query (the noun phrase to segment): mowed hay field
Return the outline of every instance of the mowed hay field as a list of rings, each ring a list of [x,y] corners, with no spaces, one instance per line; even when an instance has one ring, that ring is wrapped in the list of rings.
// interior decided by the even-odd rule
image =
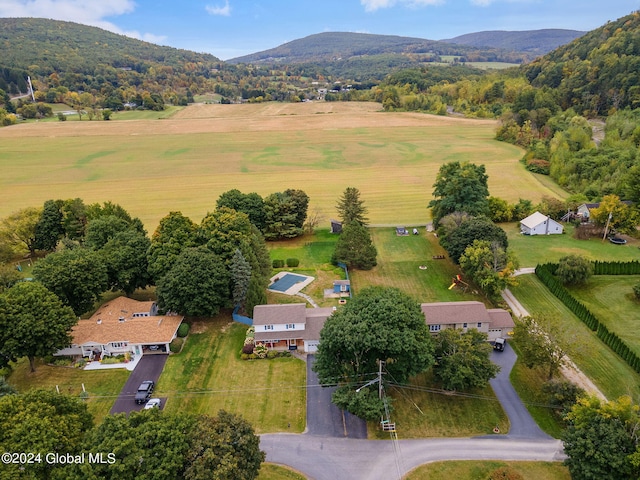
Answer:
[[[536,202],[544,195],[557,195],[517,162],[523,153],[519,148],[493,140],[496,122],[410,113],[388,113],[380,111],[380,104],[307,102],[298,104],[267,103],[263,104],[219,105],[196,104],[177,111],[171,118],[156,120],[122,120],[102,121],[30,123],[0,129],[0,218],[26,206],[40,206],[47,199],[80,197],[87,203],[110,201],[118,203],[143,221],[149,230],[154,230],[160,219],[171,211],[179,210],[197,222],[214,206],[219,195],[232,188],[266,195],[289,188],[303,189],[311,198],[310,211],[319,210],[327,220],[335,215],[335,202],[347,185],[359,188],[369,210],[370,222],[375,225],[422,224],[430,218],[427,207],[440,164],[455,160],[486,164],[491,194],[513,202],[522,197]]]

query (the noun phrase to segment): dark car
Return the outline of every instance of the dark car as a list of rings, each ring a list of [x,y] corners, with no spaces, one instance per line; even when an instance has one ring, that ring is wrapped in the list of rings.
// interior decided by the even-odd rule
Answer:
[[[145,403],[150,398],[154,388],[155,384],[153,381],[145,381],[140,384],[135,395],[135,403],[140,404]]]

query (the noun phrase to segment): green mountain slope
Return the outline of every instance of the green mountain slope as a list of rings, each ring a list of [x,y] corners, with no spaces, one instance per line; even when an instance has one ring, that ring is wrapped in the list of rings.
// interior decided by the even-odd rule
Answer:
[[[575,39],[586,33],[582,31],[559,29],[540,29],[542,30],[520,31],[485,31],[467,34],[446,40],[442,40],[443,42],[467,45],[477,47],[488,47],[512,50],[540,55],[550,52],[558,47],[569,43]]]
[[[117,68],[149,66],[155,64],[167,65],[176,68],[182,68],[188,62],[200,63],[204,62],[211,63],[220,62],[215,56],[160,46],[96,28],[69,22],[32,18],[0,18],[0,64],[5,67],[25,69],[37,74],[63,73],[67,72],[82,73],[93,73],[98,65],[106,65]]]
[[[493,48],[479,48],[411,37],[343,32],[327,32],[312,35],[286,43],[275,48],[229,60],[228,63],[282,63],[286,64],[305,63],[318,63],[349,59],[355,57],[384,55],[383,54],[427,56],[455,55],[467,57],[468,60],[481,61],[501,61],[517,63],[533,58],[526,55]]]
[[[532,85],[538,87],[548,87],[557,90],[563,108],[576,107],[578,111],[586,111],[590,114],[606,114],[612,107],[617,109],[629,106],[635,108],[640,107],[640,12],[635,12],[594,30],[522,68]]]

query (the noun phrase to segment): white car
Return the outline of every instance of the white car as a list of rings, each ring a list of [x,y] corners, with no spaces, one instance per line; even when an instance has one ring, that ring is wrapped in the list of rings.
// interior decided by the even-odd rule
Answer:
[[[151,398],[145,405],[144,407],[145,411],[147,409],[159,408],[161,404],[161,400],[158,398]]]

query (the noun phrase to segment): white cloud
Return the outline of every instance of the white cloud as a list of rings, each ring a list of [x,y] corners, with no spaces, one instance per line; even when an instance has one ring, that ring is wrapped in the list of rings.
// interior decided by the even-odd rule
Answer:
[[[432,5],[439,5],[445,2],[442,0],[360,0],[361,4],[365,7],[365,11],[372,12],[380,9],[392,7],[396,5],[401,5],[414,8]]]
[[[137,31],[124,31],[116,25],[104,19],[106,18],[131,13],[135,10],[135,2],[131,0],[113,0],[103,1],[81,0],[0,0],[0,17],[33,17],[67,21],[98,27],[112,32],[155,43],[163,42],[167,37],[146,33],[141,33]]]
[[[471,4],[478,6],[487,6],[491,5],[494,1],[495,0],[471,0]]]
[[[229,0],[225,0],[225,5],[223,6],[213,6],[207,5],[205,8],[208,13],[212,15],[226,16],[230,16],[231,12],[231,8],[229,2]]]

